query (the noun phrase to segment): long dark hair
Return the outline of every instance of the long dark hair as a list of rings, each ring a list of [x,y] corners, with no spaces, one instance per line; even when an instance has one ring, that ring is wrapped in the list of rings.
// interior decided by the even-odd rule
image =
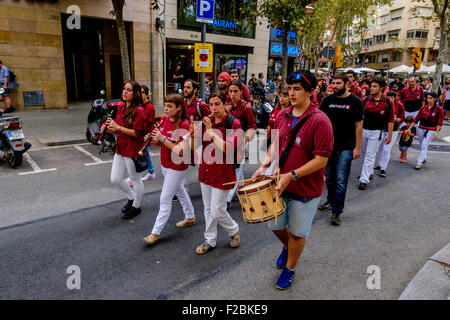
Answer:
[[[187,118],[186,109],[184,103],[184,97],[179,94],[175,93],[171,93],[164,98],[164,102],[170,103],[174,103],[176,106],[180,106],[182,110],[178,112],[175,118],[176,118],[176,122],[173,131],[174,131],[179,128],[180,124],[185,120],[189,120]]]
[[[132,84],[133,98],[129,106],[125,108],[125,112],[123,116],[123,122],[128,121],[129,125],[130,124],[132,123],[138,107],[143,105],[141,90],[141,87],[136,81],[132,80],[131,80],[124,82],[123,89],[127,83]]]
[[[437,103],[438,99],[437,101],[438,96],[437,92],[433,91],[428,93],[427,94],[426,96],[430,95],[432,98],[436,99],[433,106],[431,106],[431,108],[435,107]]]

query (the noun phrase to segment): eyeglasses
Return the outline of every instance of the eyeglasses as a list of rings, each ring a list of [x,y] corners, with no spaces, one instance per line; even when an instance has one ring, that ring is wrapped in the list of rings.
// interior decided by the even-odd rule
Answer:
[[[308,80],[303,74],[296,72],[298,73],[293,73],[287,78],[287,82],[289,83],[294,81],[295,80],[300,80],[302,78],[312,87],[311,83]]]

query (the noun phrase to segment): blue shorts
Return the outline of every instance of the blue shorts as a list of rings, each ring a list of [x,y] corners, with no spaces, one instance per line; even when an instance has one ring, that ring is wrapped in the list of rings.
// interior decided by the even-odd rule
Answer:
[[[409,147],[407,146],[403,146],[399,145],[399,150],[402,151],[407,151]]]
[[[268,226],[270,230],[274,231],[283,230],[287,226],[291,234],[297,237],[303,237],[305,238],[309,236],[311,225],[317,209],[320,199],[320,197],[315,198],[305,203],[300,201],[286,198],[282,196],[282,200],[286,203],[286,209],[285,213],[278,217],[277,225],[275,225],[275,221],[274,219],[268,222]]]

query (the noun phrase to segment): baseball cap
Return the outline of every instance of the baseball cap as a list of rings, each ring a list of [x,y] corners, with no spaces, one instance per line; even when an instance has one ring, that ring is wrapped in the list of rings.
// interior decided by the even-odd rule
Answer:
[[[223,80],[224,80],[228,83],[232,82],[231,81],[231,77],[227,72],[223,72],[219,74],[218,79]]]

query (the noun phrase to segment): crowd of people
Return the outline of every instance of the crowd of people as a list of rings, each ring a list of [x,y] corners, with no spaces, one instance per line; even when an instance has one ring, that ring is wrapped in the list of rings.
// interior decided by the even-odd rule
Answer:
[[[272,220],[267,224],[283,246],[275,265],[282,270],[275,286],[279,289],[289,288],[295,275],[295,267],[305,245],[316,210],[331,210],[330,223],[335,226],[340,226],[352,161],[362,157],[359,190],[366,190],[376,170],[380,177],[386,177],[392,148],[399,136],[400,162],[407,162],[407,152],[417,134],[420,146],[420,153],[415,167],[418,171],[425,162],[429,143],[438,136],[444,120],[444,111],[441,106],[447,103],[448,85],[440,95],[422,88],[414,77],[409,78],[406,86],[402,88],[398,79],[388,83],[383,77],[365,77],[359,80],[354,72],[338,73],[329,79],[317,77],[307,71],[291,73],[283,87],[279,81],[270,89],[276,93],[277,103],[270,117],[267,133],[268,144],[267,155],[251,178],[253,182],[265,175],[275,179],[275,171],[278,163],[279,175],[276,190],[286,205],[285,213],[279,217],[277,223]],[[175,224],[178,229],[197,224],[195,210],[184,183],[190,165],[196,167],[202,195],[205,226],[204,241],[194,249],[199,256],[217,247],[218,226],[222,227],[230,238],[228,246],[235,249],[241,242],[239,223],[228,214],[229,205],[236,197],[236,191],[244,177],[243,162],[227,159],[228,153],[241,155],[257,131],[255,116],[251,103],[258,84],[265,90],[262,76],[252,78],[247,86],[240,81],[238,72],[221,72],[217,78],[217,90],[210,88],[207,102],[198,97],[200,86],[196,80],[188,79],[183,82],[183,94],[171,93],[164,98],[164,115],[157,126],[155,122],[155,110],[149,99],[148,88],[133,81],[124,82],[122,102],[115,119],[108,119],[108,131],[117,135],[117,147],[111,170],[111,182],[122,190],[129,200],[122,209],[122,219],[130,219],[140,214],[144,188],[142,182],[156,178],[149,152],[147,173],[142,179],[139,168],[140,152],[146,144],[161,147],[161,170],[164,177],[158,213],[151,233],[141,239],[150,247],[157,243],[172,212],[172,200],[179,199],[185,218]],[[326,184],[328,200],[318,205]]]

